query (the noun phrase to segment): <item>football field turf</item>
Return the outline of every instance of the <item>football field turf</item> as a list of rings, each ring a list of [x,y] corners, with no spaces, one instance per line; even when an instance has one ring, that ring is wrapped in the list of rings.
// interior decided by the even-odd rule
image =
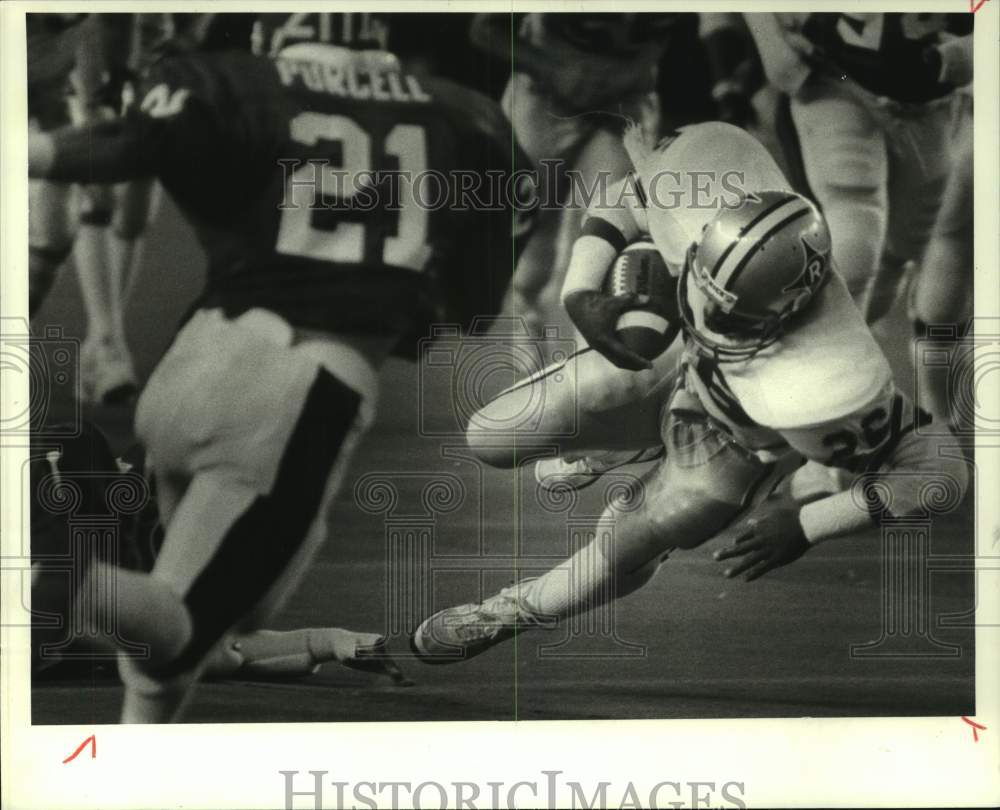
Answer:
[[[903,614],[918,621],[907,637],[889,636],[863,656],[851,649],[883,638],[884,613],[898,608],[893,596],[904,580],[885,585],[879,532],[825,544],[792,565],[752,583],[726,581],[711,556],[713,544],[673,555],[650,585],[616,604],[615,609],[575,628],[527,634],[467,663],[432,668],[408,658],[404,629],[422,610],[472,600],[524,574],[537,573],[567,553],[570,530],[585,531],[602,507],[602,486],[587,489],[573,506],[540,504],[529,467],[522,474],[486,469],[461,456],[459,440],[419,435],[417,367],[393,360],[385,367],[378,421],[356,454],[353,469],[339,496],[337,531],[272,626],[277,629],[331,625],[389,634],[402,668],[417,683],[409,689],[329,663],[314,677],[288,682],[217,681],[198,686],[185,722],[579,719],[974,714],[973,575],[960,562],[972,560],[972,498],[956,514],[935,521],[930,535],[929,598],[904,605]],[[141,377],[146,378],[200,284],[202,259],[191,236],[167,202],[151,227],[128,315],[129,336]],[[33,723],[115,723],[122,689],[106,670],[81,668],[35,684],[32,701]],[[67,266],[35,325],[36,333],[47,323],[62,324],[68,336],[83,338],[84,326],[75,275]],[[131,440],[129,410],[121,408],[87,412],[122,450]],[[895,367],[902,368],[908,329],[896,312],[895,340],[887,347]],[[379,500],[382,480],[397,492],[395,504]],[[431,386],[424,399],[441,402],[448,389]],[[434,575],[411,576],[413,559]]]

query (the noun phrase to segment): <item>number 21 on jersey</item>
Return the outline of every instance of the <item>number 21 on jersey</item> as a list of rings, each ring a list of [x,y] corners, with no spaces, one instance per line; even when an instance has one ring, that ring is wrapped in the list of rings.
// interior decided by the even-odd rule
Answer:
[[[309,147],[322,142],[339,143],[341,154],[339,165],[324,163],[305,163],[291,174],[281,216],[276,247],[277,252],[338,264],[360,264],[366,260],[366,246],[377,236],[376,256],[369,256],[384,265],[422,271],[431,254],[427,239],[429,213],[414,196],[413,183],[427,168],[426,130],[421,126],[401,123],[392,127],[380,144],[374,144],[372,136],[353,119],[343,115],[303,112],[291,121],[291,138]],[[383,235],[368,232],[387,215],[384,204],[366,211],[363,205],[356,210],[347,210],[332,228],[318,228],[313,217],[332,200],[341,209],[350,206],[351,200],[369,190],[377,171],[375,146],[380,154],[394,158],[399,163],[397,209],[393,211],[396,233]]]

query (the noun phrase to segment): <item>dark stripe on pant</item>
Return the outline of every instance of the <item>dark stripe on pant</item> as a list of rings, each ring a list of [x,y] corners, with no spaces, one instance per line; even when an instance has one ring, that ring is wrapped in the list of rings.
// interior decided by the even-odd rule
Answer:
[[[282,574],[304,541],[321,505],[330,474],[355,419],[361,402],[359,395],[322,368],[311,387],[281,460],[274,486],[269,494],[258,497],[230,528],[213,557],[191,586],[184,600],[192,618],[193,632],[191,642],[179,658],[152,674],[159,679],[190,670],[236,622],[250,612]]]

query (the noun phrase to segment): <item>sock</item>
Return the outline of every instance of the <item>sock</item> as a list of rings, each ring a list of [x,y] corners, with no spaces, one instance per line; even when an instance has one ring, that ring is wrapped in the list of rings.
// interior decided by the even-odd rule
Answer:
[[[108,340],[116,335],[107,264],[108,260],[105,240],[107,229],[104,225],[94,224],[84,221],[80,225],[75,245],[76,268],[83,302],[87,317],[87,338],[98,341]]]
[[[190,640],[192,632],[190,616],[180,597],[164,583],[150,575],[95,561],[90,566],[74,607],[84,626],[93,634],[112,633],[119,647],[139,645],[148,645],[148,655],[142,659],[142,668],[151,671],[175,659]]]
[[[115,582],[113,591],[114,615],[118,637],[133,644],[142,642],[150,647],[146,657],[130,657],[120,652],[118,662],[119,672],[125,686],[121,723],[165,723],[173,721],[180,713],[198,676],[198,669],[166,678],[156,678],[156,669],[174,660],[189,642],[192,633],[191,620],[182,600],[167,585],[148,574],[104,566],[112,570]]]
[[[109,263],[109,299],[111,318],[115,332],[123,344],[125,343],[125,309],[132,285],[133,270],[137,266],[141,252],[142,238],[123,237],[112,229],[108,234],[107,248]]]
[[[125,691],[120,722],[127,724],[167,723],[172,721],[180,714],[190,695],[197,678],[196,671],[162,680],[154,678],[146,674],[135,659],[120,656],[118,661],[120,675],[125,685]]]
[[[634,571],[623,574],[614,570],[615,566],[600,551],[598,543],[591,542],[567,560],[536,579],[523,583],[520,587],[520,594],[526,607],[540,619],[555,618],[561,620],[593,609],[636,590],[649,581],[659,566],[658,559]]]

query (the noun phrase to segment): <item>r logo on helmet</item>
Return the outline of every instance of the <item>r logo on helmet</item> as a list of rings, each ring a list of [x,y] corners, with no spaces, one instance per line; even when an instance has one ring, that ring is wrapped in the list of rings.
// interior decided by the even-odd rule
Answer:
[[[814,290],[822,280],[829,265],[829,249],[822,252],[813,247],[804,237],[800,237],[804,251],[804,264],[801,274],[789,284],[783,288],[782,292],[809,291]]]

